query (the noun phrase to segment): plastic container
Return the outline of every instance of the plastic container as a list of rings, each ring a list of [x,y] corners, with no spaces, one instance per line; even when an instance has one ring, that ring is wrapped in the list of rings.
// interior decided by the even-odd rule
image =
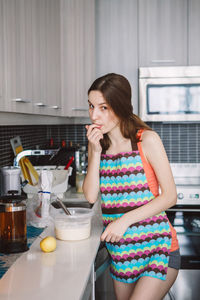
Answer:
[[[9,191],[15,191],[15,194],[21,195],[21,191],[20,174],[21,170],[19,167],[7,166],[1,168],[1,186],[0,191],[1,189],[1,195],[9,195]]]
[[[55,222],[55,232],[56,238],[61,240],[68,241],[82,240],[90,237],[91,229],[91,220],[93,213],[94,212],[90,209],[86,208],[68,208],[69,212],[70,211],[71,215],[65,215],[64,213],[57,216],[56,215]]]

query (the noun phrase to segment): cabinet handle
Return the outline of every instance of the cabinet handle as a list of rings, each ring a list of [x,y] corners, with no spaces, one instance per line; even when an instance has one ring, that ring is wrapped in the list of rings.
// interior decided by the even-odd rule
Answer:
[[[73,111],[88,111],[88,108],[72,108]]]
[[[60,109],[62,108],[56,105],[52,105],[54,106],[50,106],[51,108],[56,109]]]
[[[35,103],[36,106],[41,107],[46,107],[47,105],[41,102],[37,102],[39,103]]]
[[[20,103],[29,103],[32,101],[28,99],[16,98],[14,99],[12,99],[12,101]]]
[[[172,60],[168,59],[170,60],[151,60],[152,63],[174,63],[175,61],[176,60]]]

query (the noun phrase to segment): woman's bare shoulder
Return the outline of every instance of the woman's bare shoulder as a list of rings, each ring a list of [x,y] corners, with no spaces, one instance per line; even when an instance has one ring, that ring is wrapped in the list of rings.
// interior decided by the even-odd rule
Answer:
[[[142,135],[142,141],[145,145],[147,143],[151,143],[160,142],[161,141],[160,136],[155,131],[151,130],[144,130],[143,134]]]

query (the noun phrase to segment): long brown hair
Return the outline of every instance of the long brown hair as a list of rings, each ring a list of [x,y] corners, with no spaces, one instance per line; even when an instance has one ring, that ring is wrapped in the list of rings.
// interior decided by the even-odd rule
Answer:
[[[133,113],[133,107],[131,101],[131,87],[129,82],[124,76],[114,73],[110,73],[96,79],[92,84],[88,91],[88,96],[91,91],[100,91],[107,103],[116,115],[120,120],[120,128],[122,135],[126,138],[130,139],[133,145],[139,141],[137,134],[139,129],[143,129],[152,130],[149,126],[142,121],[138,116]],[[110,140],[107,134],[105,133],[101,143],[103,150],[107,150],[110,145]]]

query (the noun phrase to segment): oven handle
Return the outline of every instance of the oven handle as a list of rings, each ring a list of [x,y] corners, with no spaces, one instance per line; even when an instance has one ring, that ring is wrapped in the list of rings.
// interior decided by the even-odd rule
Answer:
[[[195,264],[199,264],[200,262],[200,260],[189,260],[188,263]]]
[[[195,209],[191,209],[187,208],[186,209],[182,208],[171,208],[173,209],[168,209],[165,211],[172,212],[200,212],[200,209],[196,209],[195,207]]]

